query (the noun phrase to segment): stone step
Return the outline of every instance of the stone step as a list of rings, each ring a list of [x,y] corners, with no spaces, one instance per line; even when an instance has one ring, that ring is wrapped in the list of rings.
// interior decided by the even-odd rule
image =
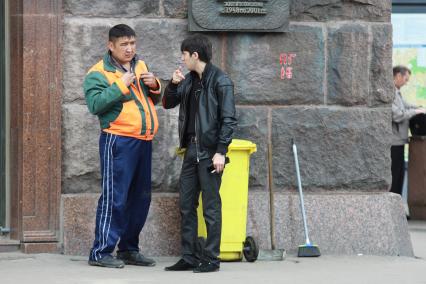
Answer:
[[[20,241],[16,240],[4,239],[0,238],[0,253],[9,252],[13,252],[20,251]]]

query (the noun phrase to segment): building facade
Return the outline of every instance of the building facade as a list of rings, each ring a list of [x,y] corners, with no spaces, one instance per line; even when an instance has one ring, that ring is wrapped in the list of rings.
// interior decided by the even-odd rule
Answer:
[[[306,191],[306,207],[312,238],[325,254],[413,255],[401,198],[388,192],[390,180],[391,103],[393,99],[391,1],[374,0],[362,1],[293,1],[288,2],[290,6],[289,31],[282,33],[211,32],[207,34],[212,41],[214,49],[213,62],[227,72],[234,81],[239,124],[234,137],[255,142],[259,151],[251,156],[247,234],[253,236],[262,248],[270,248],[273,237],[277,245],[291,252],[304,242],[290,139],[295,138],[298,145],[303,186]],[[1,240],[10,246],[19,246],[26,252],[63,252],[67,254],[88,254],[93,235],[96,204],[100,190],[100,177],[97,147],[99,127],[96,117],[90,115],[85,104],[82,82],[88,69],[105,54],[108,29],[117,23],[126,23],[134,28],[138,36],[138,52],[165,84],[179,63],[181,40],[188,35],[188,2],[184,0],[136,1],[19,0],[5,2],[5,19],[10,23],[4,37],[7,43],[10,62],[2,65],[6,86],[3,90],[2,120],[5,150],[2,180],[5,185],[3,201],[3,227],[11,230]],[[160,129],[154,142],[153,163],[153,200],[146,226],[141,235],[141,250],[150,255],[178,255],[180,250],[177,184],[181,161],[175,154],[177,143],[177,110],[167,113],[158,106]],[[272,143],[273,187],[275,194],[275,236],[270,236],[267,144]]]

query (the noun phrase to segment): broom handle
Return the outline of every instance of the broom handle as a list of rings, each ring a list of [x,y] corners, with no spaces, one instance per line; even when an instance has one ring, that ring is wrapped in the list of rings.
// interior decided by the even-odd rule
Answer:
[[[273,251],[275,248],[275,220],[274,199],[273,185],[272,166],[272,143],[268,141],[268,173],[269,177],[268,182],[269,180],[269,193],[270,201],[269,199],[270,211],[270,227],[271,247]]]
[[[298,184],[298,188],[300,199],[300,203],[302,214],[304,227],[306,242],[306,244],[310,244],[310,240],[309,240],[307,224],[305,212],[303,196],[302,188],[301,183],[301,179],[300,175],[298,158],[297,153],[297,148],[293,140],[293,150],[295,163],[296,169],[297,178]]]

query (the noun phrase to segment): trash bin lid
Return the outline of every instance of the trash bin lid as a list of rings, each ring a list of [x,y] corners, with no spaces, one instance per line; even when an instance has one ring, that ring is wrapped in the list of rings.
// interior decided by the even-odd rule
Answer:
[[[233,139],[231,144],[228,146],[228,150],[232,151],[233,150],[245,150],[249,152],[249,154],[251,154],[257,151],[257,146],[253,142],[246,140],[237,139]]]
[[[409,125],[411,133],[414,136],[426,136],[426,114],[421,113],[412,117],[409,121]]]

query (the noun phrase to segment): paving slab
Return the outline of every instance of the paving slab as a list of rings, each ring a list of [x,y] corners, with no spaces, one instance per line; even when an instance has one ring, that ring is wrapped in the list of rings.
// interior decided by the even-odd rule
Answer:
[[[413,242],[415,257],[377,256],[362,255],[344,256],[325,255],[318,258],[298,258],[294,255],[288,255],[284,261],[259,261],[252,263],[244,262],[236,262],[222,263],[220,272],[215,273],[195,274],[190,271],[180,272],[164,272],[164,267],[173,264],[178,258],[164,257],[157,258],[157,267],[145,267],[127,266],[122,269],[112,269],[89,266],[85,257],[56,254],[42,254],[0,253],[0,272],[2,284],[29,283],[61,283],[98,284],[169,283],[177,284],[242,283],[296,283],[305,284],[320,283],[335,284],[383,283],[390,284],[395,283],[426,284],[424,273],[426,266],[426,221],[409,221],[410,236]]]

